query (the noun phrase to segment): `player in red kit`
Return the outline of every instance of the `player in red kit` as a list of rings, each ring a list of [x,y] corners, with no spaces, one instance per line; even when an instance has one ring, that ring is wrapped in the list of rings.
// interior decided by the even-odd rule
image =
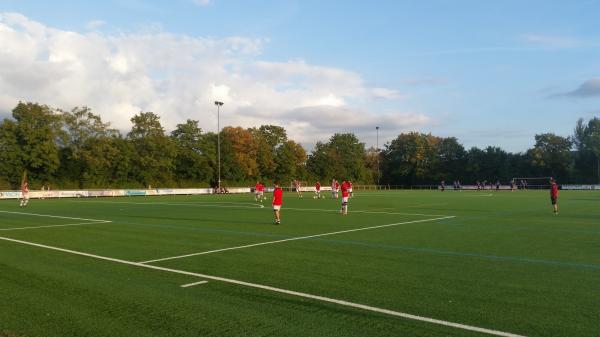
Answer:
[[[347,215],[348,210],[348,206],[349,192],[350,185],[347,181],[343,181],[341,186],[342,198],[342,204],[341,208],[340,213],[344,215]]]
[[[281,222],[280,216],[280,212],[282,205],[283,190],[280,187],[278,182],[277,181],[274,185],[275,188],[273,192],[273,199],[272,204],[274,212],[275,218],[275,224],[280,224]]]
[[[322,196],[320,196],[321,185],[319,181],[317,181],[315,185],[315,197],[313,198],[318,199]]]
[[[551,202],[553,206],[554,214],[558,216],[558,205],[557,201],[558,197],[558,186],[553,178],[551,178],[550,183],[550,192]]]
[[[259,200],[261,203],[264,198],[264,186],[259,182],[257,182],[255,186],[255,199],[258,203]]]

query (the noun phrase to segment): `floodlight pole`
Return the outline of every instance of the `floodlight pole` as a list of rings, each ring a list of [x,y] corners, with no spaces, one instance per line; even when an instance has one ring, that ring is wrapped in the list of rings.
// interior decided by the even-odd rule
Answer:
[[[220,108],[224,103],[219,101],[215,101],[214,103],[217,107],[217,127],[218,153],[218,193],[222,192],[221,191],[221,164],[220,143]]]
[[[376,136],[377,162],[377,185],[381,184],[380,183],[380,165],[379,142],[379,126],[376,126]]]

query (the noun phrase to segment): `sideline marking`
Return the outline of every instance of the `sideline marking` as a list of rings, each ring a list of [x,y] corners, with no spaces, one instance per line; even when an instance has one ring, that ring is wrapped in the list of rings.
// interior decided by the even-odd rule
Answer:
[[[191,287],[196,285],[205,284],[209,282],[207,281],[203,280],[205,281],[201,281],[188,284],[181,285],[180,287],[184,288]]]
[[[325,233],[306,236],[296,237],[278,240],[264,242],[240,246],[226,248],[183,255],[168,257],[157,259],[138,262],[138,263],[143,264],[183,258],[220,252],[247,248],[291,241],[307,239],[326,236],[361,231],[382,228],[407,224],[425,222],[454,218],[456,216],[447,216],[436,218],[410,221],[395,223],[383,225],[367,227],[353,229],[340,231]]]
[[[35,229],[44,228],[59,227],[78,226],[90,224],[100,224],[111,223],[112,221],[105,220],[101,220],[99,221],[91,222],[87,222],[71,224],[48,225],[42,226],[25,227],[15,228],[8,228],[0,229],[0,231],[7,231],[22,230]]]
[[[229,283],[244,286],[271,291],[279,293],[331,303],[353,308],[380,313],[403,318],[435,324],[460,329],[498,336],[509,337],[524,337],[526,336],[495,330],[489,329],[458,323],[405,313],[351,302],[337,299],[279,288],[258,284],[232,279],[208,275],[168,268],[150,265],[119,259],[101,256],[72,250],[9,238],[0,236],[1,240],[63,252],[103,260],[129,265],[145,268],[191,276]]]

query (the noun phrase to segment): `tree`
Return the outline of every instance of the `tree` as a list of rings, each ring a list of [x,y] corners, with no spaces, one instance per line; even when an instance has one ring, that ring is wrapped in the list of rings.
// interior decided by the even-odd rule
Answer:
[[[558,136],[552,133],[536,134],[535,137],[536,142],[533,149],[529,150],[528,153],[530,154],[533,166],[538,168],[538,174],[545,175],[549,175],[553,177],[558,177],[558,179],[563,179],[567,177],[567,171],[572,161],[571,150],[573,143],[570,138]]]
[[[276,149],[276,167],[275,178],[281,181],[290,181],[294,179],[303,179],[306,175],[306,163],[307,157],[306,152],[302,146],[294,141],[288,140]]]
[[[437,144],[440,139],[429,134],[424,134],[415,132],[411,132],[406,134],[401,134],[389,144],[386,144],[386,149],[382,155],[383,163],[383,181],[387,183],[402,184],[430,183],[432,179],[431,172],[436,162]]]
[[[19,186],[22,173],[24,168],[21,155],[21,150],[17,140],[17,126],[15,122],[5,118],[0,125],[0,189],[16,188]]]
[[[259,175],[263,177],[274,178],[277,167],[275,156],[276,151],[287,141],[287,135],[285,130],[283,127],[272,125],[263,125],[258,128],[252,128],[248,130],[252,135],[257,148],[257,155],[256,160],[258,165]]]
[[[437,159],[435,162],[435,181],[450,179],[457,180],[464,180],[464,167],[466,163],[466,152],[462,144],[461,145],[455,137],[450,137],[448,138],[442,138],[436,142]]]
[[[213,174],[213,170],[209,163],[209,159],[205,152],[202,130],[198,125],[198,121],[189,119],[183,124],[177,124],[176,129],[171,132],[171,136],[177,147],[177,154],[175,160],[175,174],[178,180],[182,180],[192,182],[209,182],[212,178]]]
[[[222,169],[223,177],[228,180],[239,181],[254,179],[259,176],[258,165],[256,160],[257,156],[257,146],[251,132],[241,127],[226,127],[221,131],[222,137],[221,147]]]
[[[374,147],[371,147],[366,150],[365,155],[365,165],[367,172],[366,183],[378,183],[381,173],[380,165],[381,163],[381,152]]]
[[[575,166],[580,176],[589,177],[591,181],[596,181],[600,184],[600,118],[591,118],[586,125],[583,119],[578,119],[575,129],[573,139],[572,139],[577,150]],[[593,168],[595,165],[595,171]]]
[[[497,180],[504,182],[508,182],[516,174],[514,169],[511,165],[511,159],[508,153],[499,147],[488,146],[483,150],[475,147],[471,148],[466,155],[466,166],[465,170],[467,174],[467,181],[471,183],[478,181],[487,181],[494,182]]]
[[[351,133],[339,134],[335,133],[327,143],[318,142],[315,146],[312,154],[308,157],[307,168],[310,173],[319,179],[325,181],[332,178],[343,179],[349,179],[355,181],[364,181],[368,178],[368,174],[364,159],[365,155],[365,145],[359,141],[357,137]]]
[[[52,180],[59,167],[59,149],[57,145],[57,140],[61,137],[60,116],[47,106],[33,103],[20,103],[11,111],[16,123],[15,133],[23,166],[28,172],[30,179],[42,183]]]
[[[133,174],[137,180],[146,186],[150,185],[171,184],[173,180],[173,174],[176,152],[176,147],[172,139],[165,135],[164,129],[160,123],[160,117],[152,112],[141,112],[130,119],[133,125],[128,137],[132,143],[135,154],[133,158]]]
[[[63,134],[61,140],[60,159],[61,157],[60,176],[64,186],[65,180],[80,187],[90,186],[99,187],[111,180],[105,169],[109,166],[108,162],[114,159],[114,150],[110,148],[110,138],[120,135],[115,129],[110,128],[110,123],[104,123],[99,115],[94,115],[88,107],[77,107],[68,112],[62,112]]]

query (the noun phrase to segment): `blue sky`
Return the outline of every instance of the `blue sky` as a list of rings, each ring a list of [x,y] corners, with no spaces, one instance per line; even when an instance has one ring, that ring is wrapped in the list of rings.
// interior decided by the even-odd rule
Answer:
[[[334,132],[354,131],[368,146],[374,143],[374,125],[382,125],[381,144],[401,132],[413,130],[444,136],[456,136],[466,146],[497,145],[511,151],[523,151],[533,145],[534,134],[544,132],[570,135],[577,119],[600,116],[600,27],[597,23],[600,1],[342,1],[249,1],[205,0],[143,1],[139,0],[85,1],[34,1],[0,0],[0,13],[19,13],[24,18],[4,17],[0,23],[22,35],[0,38],[0,42],[16,52],[7,64],[15,65],[19,52],[26,53],[28,46],[19,44],[19,40],[40,38],[39,44],[49,44],[38,55],[57,55],[47,62],[39,57],[21,68],[48,74],[72,74],[58,82],[66,86],[58,90],[50,83],[31,92],[31,85],[21,88],[6,80],[16,74],[0,70],[5,82],[0,85],[8,95],[0,96],[0,111],[7,112],[15,99],[33,99],[64,108],[87,104],[116,126],[124,128],[126,111],[154,109],[163,116],[167,127],[186,118],[202,119],[206,130],[212,129],[211,98],[222,95],[226,101],[225,124],[249,126],[266,123],[284,124],[291,134],[308,146]],[[102,74],[102,65],[85,52],[87,43],[106,45],[104,59],[118,74],[98,81],[116,91],[111,95],[99,84],[93,84],[98,89],[59,97],[64,91],[79,90],[81,77],[73,64],[82,63]],[[33,27],[38,23],[54,38],[41,38]],[[66,57],[60,53],[76,43],[82,44]],[[95,77],[94,72],[86,70],[86,86]],[[148,49],[161,55],[165,55],[146,60]],[[136,88],[130,96],[121,93],[132,85]],[[182,60],[173,61],[173,49]],[[194,70],[177,69],[181,63]],[[68,32],[78,33],[78,38],[69,37]],[[185,64],[188,51],[193,59]],[[57,40],[71,39],[56,46]],[[196,108],[206,115],[195,115]],[[141,91],[135,83],[143,83]]]

